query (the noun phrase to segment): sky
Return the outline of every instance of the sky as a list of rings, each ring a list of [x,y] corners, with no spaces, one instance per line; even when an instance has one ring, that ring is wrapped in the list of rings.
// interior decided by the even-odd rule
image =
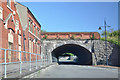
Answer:
[[[118,3],[116,2],[19,2],[22,4],[28,7],[34,15],[38,21],[41,25],[42,30],[46,30],[48,32],[97,32],[101,33],[106,28],[102,27],[102,29],[100,32],[98,29],[99,26],[104,26],[104,19],[106,19],[107,25],[111,26],[112,27],[106,29],[108,30],[112,29],[117,30],[118,28]]]

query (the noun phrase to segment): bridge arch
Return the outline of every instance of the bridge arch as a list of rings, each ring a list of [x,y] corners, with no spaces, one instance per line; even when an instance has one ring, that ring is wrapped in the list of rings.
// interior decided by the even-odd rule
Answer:
[[[92,56],[92,62],[90,62],[94,65],[102,65],[106,63],[106,58],[105,45],[104,47],[105,43],[105,42],[101,40],[43,40],[41,43],[41,58],[44,58],[42,57],[47,55],[49,59],[50,62],[52,62],[52,55],[51,53],[61,46],[62,47],[63,45],[72,44],[77,45],[81,47],[86,48],[84,49],[90,53],[93,53],[91,54]],[[120,63],[118,63],[119,59],[118,61],[119,53],[120,53],[119,46],[116,45],[109,42],[107,42],[107,47],[108,45],[107,52],[108,50],[107,54],[109,59],[108,58],[109,64],[109,65],[118,66],[120,66]]]
[[[58,57],[64,54],[65,53],[72,53],[77,56],[77,60],[76,60],[78,64],[83,65],[92,65],[92,54],[89,50],[84,47],[77,44],[64,44],[62,45],[57,47],[51,52],[52,56],[58,59]]]

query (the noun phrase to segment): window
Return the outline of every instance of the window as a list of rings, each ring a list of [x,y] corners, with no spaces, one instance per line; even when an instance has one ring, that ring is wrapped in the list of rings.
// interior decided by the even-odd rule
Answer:
[[[34,33],[36,36],[36,27],[34,25]]]
[[[31,50],[32,52],[30,53],[33,53],[33,43],[32,41],[32,45],[31,48],[32,46]]]
[[[40,54],[40,47],[41,46],[37,45],[37,54]]]
[[[37,35],[39,39],[39,29],[38,31],[38,35]]]
[[[7,4],[10,8],[11,6],[11,0],[7,0]]]
[[[18,35],[18,44],[21,45],[21,37],[22,36]]]
[[[3,10],[1,6],[0,9],[0,19],[3,19]]]
[[[29,52],[32,53],[33,53],[33,44],[32,40],[29,40]]]
[[[31,32],[33,32],[33,26],[31,22]]]
[[[29,40],[29,52],[31,53],[32,52],[31,47],[32,49],[31,43],[32,45],[31,40]]]
[[[13,56],[12,51],[8,51],[8,56],[9,62],[11,62],[13,57],[12,54]],[[13,46],[12,43],[9,42],[8,45],[8,49],[12,49]]]
[[[21,55],[20,54],[22,53],[19,52],[18,60],[19,59],[20,60],[21,59]],[[21,51],[21,46],[19,45],[18,49],[19,47],[19,51]]]
[[[31,22],[29,20],[29,31],[32,29],[30,28],[31,26],[30,27]]]
[[[16,33],[19,29],[19,22],[20,21],[16,20],[16,28],[15,26]]]

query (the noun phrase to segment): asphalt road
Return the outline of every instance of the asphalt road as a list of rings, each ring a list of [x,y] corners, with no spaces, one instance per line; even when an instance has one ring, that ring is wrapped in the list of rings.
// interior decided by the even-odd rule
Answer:
[[[108,68],[102,68],[87,66],[73,65],[53,65],[49,67],[43,71],[42,71],[36,75],[38,76],[36,77],[34,78],[118,78],[118,69]]]

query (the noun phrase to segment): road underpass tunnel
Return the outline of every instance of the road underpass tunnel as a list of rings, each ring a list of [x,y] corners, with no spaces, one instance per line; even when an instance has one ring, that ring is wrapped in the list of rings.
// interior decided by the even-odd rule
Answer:
[[[79,45],[73,44],[64,44],[66,45],[61,45],[63,46],[58,47],[52,51],[52,58],[53,62],[58,62],[59,64],[60,60],[59,62],[60,58],[65,57],[70,57],[71,55],[71,54],[75,57],[73,61],[77,64],[82,65],[92,65],[92,53],[90,51],[83,47]]]

